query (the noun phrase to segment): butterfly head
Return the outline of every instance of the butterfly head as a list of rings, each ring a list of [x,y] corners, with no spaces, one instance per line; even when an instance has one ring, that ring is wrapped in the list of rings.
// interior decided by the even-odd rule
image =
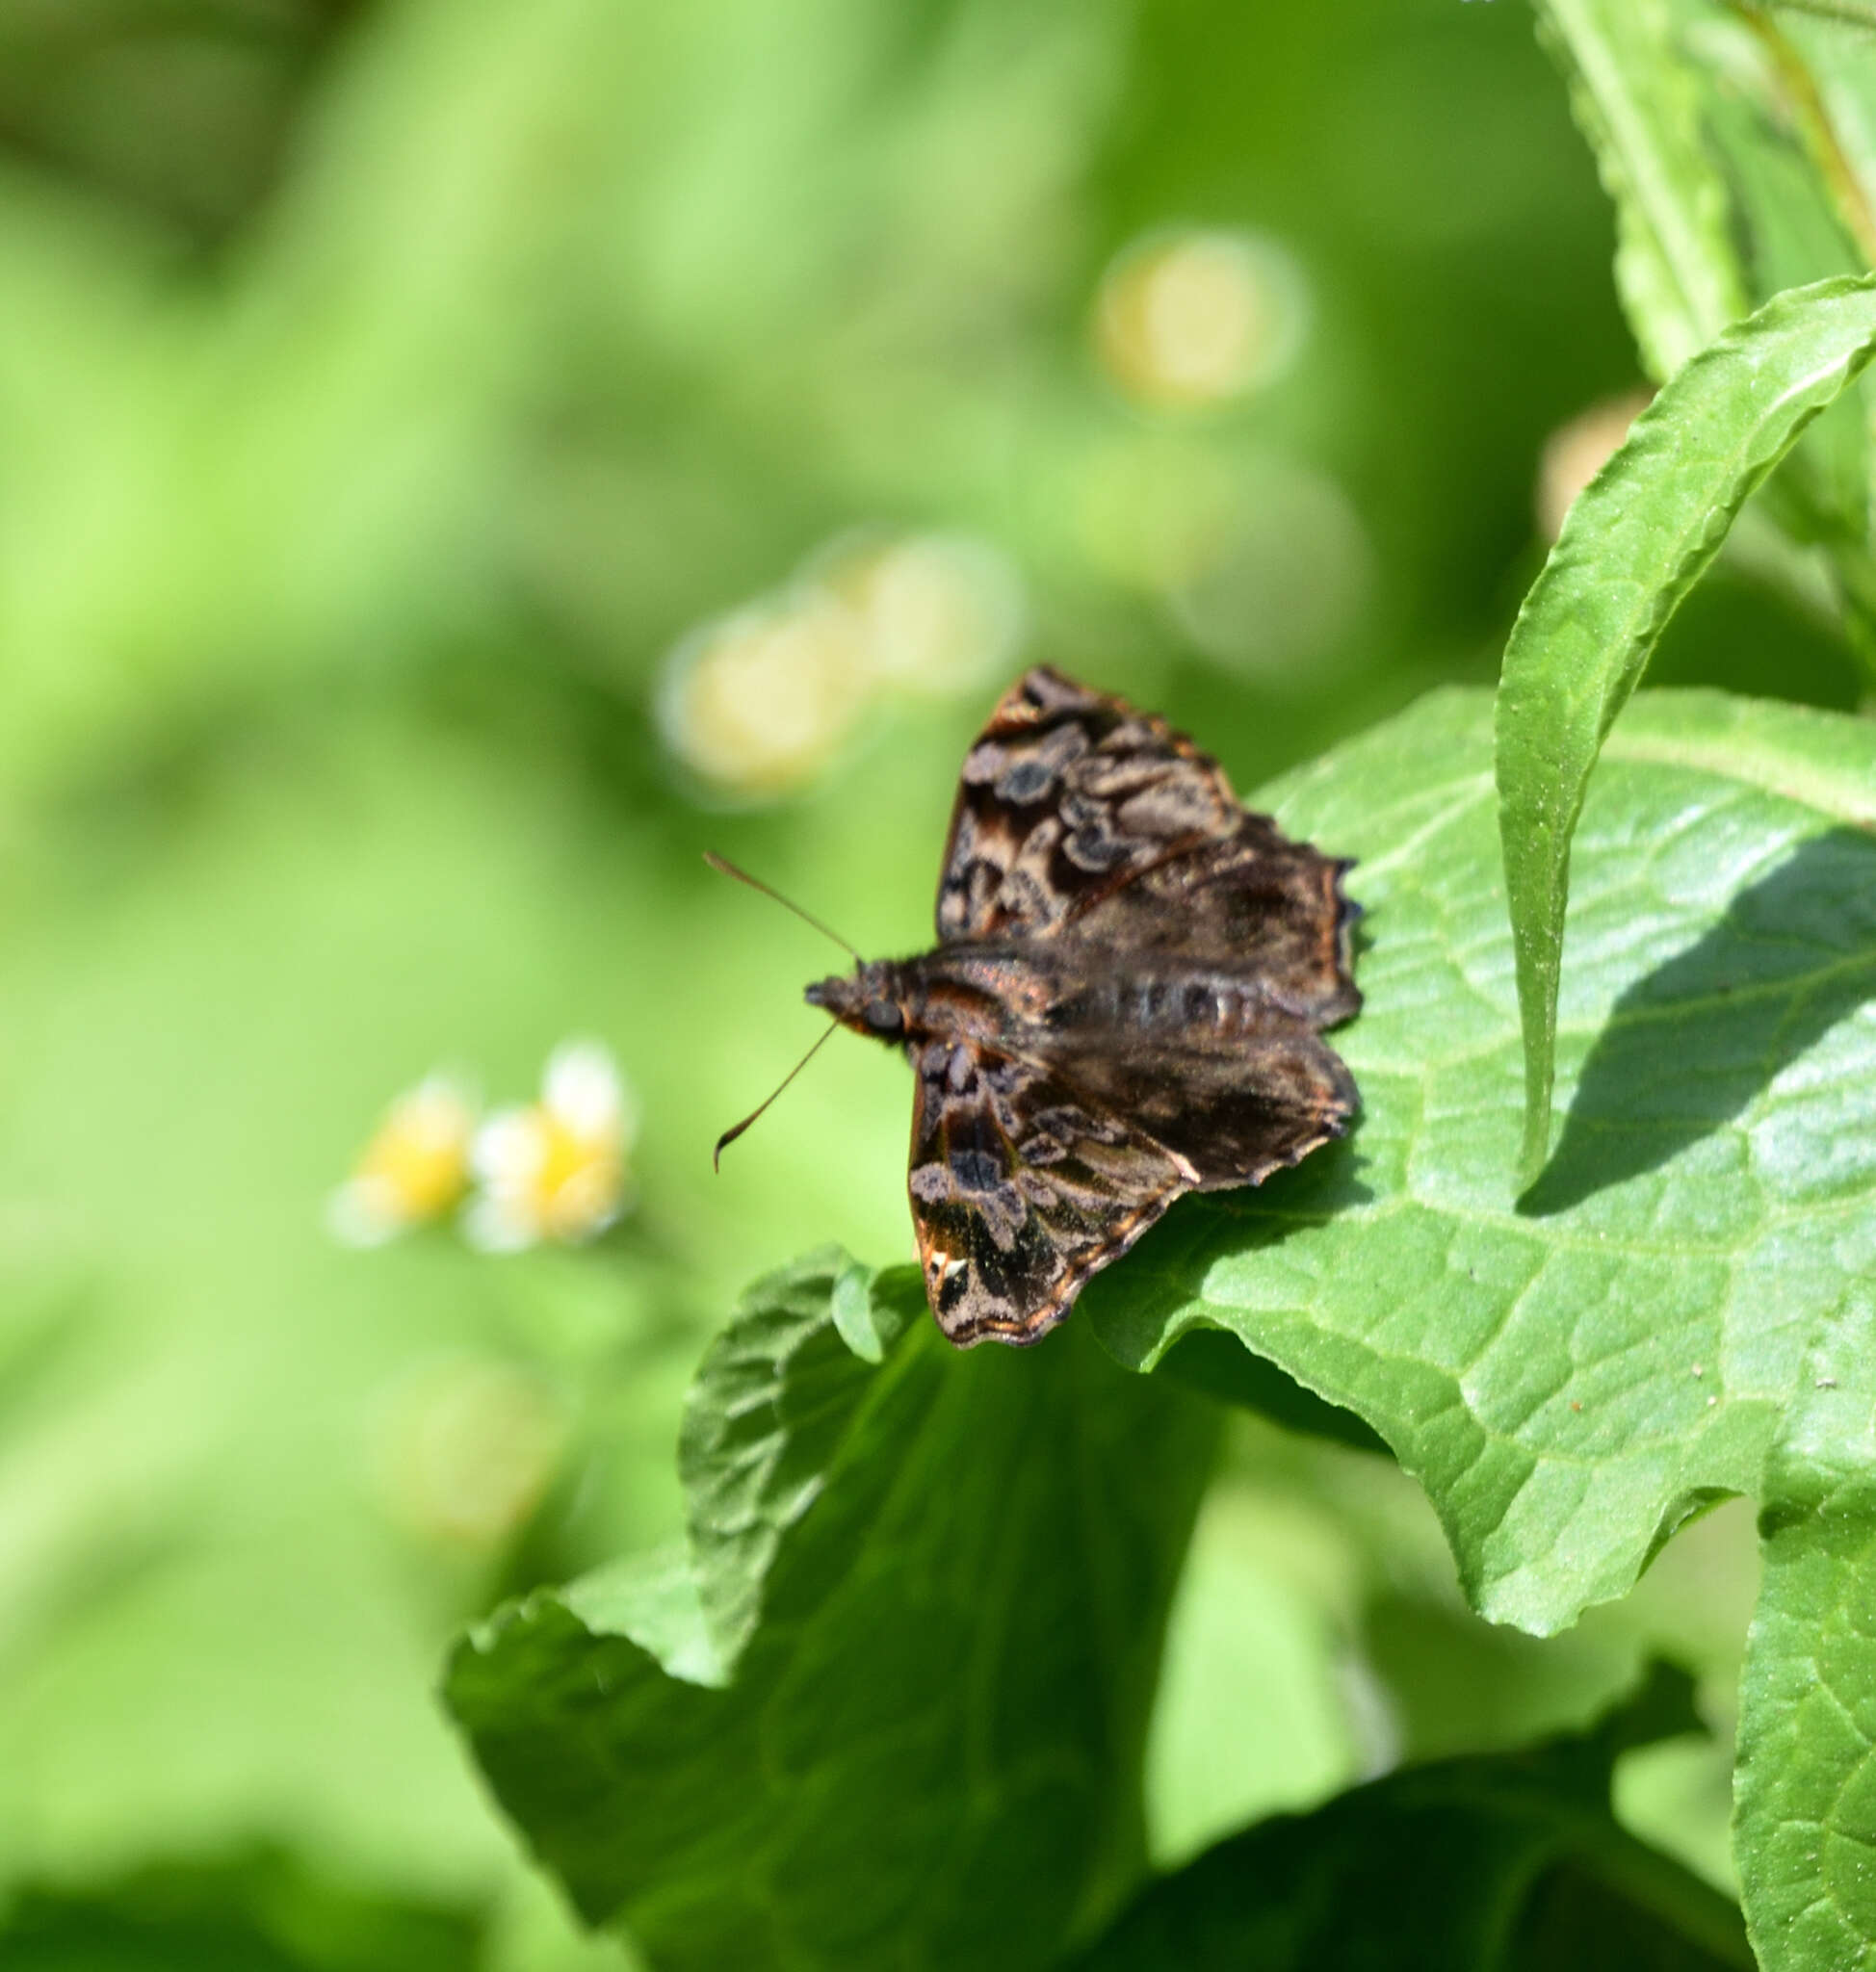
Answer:
[[[897,968],[892,961],[860,962],[851,975],[834,975],[809,985],[804,992],[807,1002],[830,1013],[835,1019],[855,1031],[893,1044],[905,1038],[905,1013]]]

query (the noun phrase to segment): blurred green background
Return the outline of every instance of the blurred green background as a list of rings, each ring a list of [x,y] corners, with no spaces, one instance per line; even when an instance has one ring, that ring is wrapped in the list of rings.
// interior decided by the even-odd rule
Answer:
[[[0,0],[0,1913],[10,1965],[551,1966],[596,1958],[511,1852],[431,1699],[444,1641],[501,1595],[674,1532],[676,1408],[702,1342],[754,1273],[828,1238],[880,1263],[908,1257],[903,1065],[838,1041],[712,1177],[710,1147],[820,1031],[799,987],[845,962],[808,929],[703,868],[714,846],[787,891],[872,954],[922,947],[960,751],[1009,675],[1045,660],[1164,711],[1221,757],[1244,791],[1446,680],[1486,682],[1542,547],[1546,442],[1639,381],[1610,284],[1611,219],[1524,8],[1376,0],[1308,9],[1193,0]],[[1392,1466],[1245,1424],[1205,1519],[1179,1611],[1152,1769],[1159,1853],[1179,1855],[1250,1813],[1314,1801],[1400,1757],[1513,1741],[1587,1714],[1660,1643],[1698,1664],[1719,1726],[1753,1586],[1750,1522],[1730,1510],[1677,1545],[1631,1604],[1541,1647],[1466,1618],[1431,1515]],[[328,1207],[397,1097],[441,1067],[490,1104],[532,1102],[547,1055],[574,1035],[610,1049],[637,1099],[626,1212],[598,1241],[482,1253],[444,1216],[366,1249],[334,1235]],[[1827,635],[1722,571],[1680,620],[1653,674],[1851,705],[1857,678]],[[1723,1876],[1726,1752],[1673,1748],[1624,1780],[1636,1822]]]

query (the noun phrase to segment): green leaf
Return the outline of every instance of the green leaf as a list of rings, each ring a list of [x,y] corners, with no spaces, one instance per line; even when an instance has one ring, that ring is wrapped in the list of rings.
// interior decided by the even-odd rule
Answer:
[[[1702,143],[1700,91],[1674,44],[1673,18],[1666,0],[1539,0],[1542,36],[1566,71],[1574,113],[1597,159],[1602,181],[1616,208],[1618,234],[1616,272],[1621,297],[1652,375],[1664,379],[1750,306],[1743,273],[1728,230],[1726,186]]]
[[[1821,26],[1782,8],[1728,6],[1715,17],[1713,0],[1677,0],[1701,25],[1697,45],[1706,45],[1707,117],[1711,140],[1729,176],[1758,298],[1830,272],[1861,272],[1876,256],[1876,221],[1857,164],[1876,97],[1876,71],[1868,34],[1846,34],[1840,25]]]
[[[1837,279],[1779,297],[1680,370],[1631,429],[1627,441],[1578,501],[1516,622],[1505,655],[1498,715],[1498,773],[1507,896],[1515,937],[1524,1045],[1525,1121],[1518,1170],[1524,1185],[1537,1179],[1549,1145],[1557,1000],[1572,842],[1598,753],[1673,612],[1718,551],[1733,513],[1810,423],[1876,354],[1876,280]]]
[[[1358,963],[1367,1010],[1337,1041],[1363,1091],[1357,1133],[1258,1189],[1186,1202],[1083,1296],[1082,1312],[1123,1362],[1150,1368],[1193,1329],[1221,1328],[1381,1434],[1440,1512],[1471,1599],[1489,1617],[1547,1634],[1628,1589],[1663,1539],[1717,1496],[1745,1492],[1763,1504],[1770,1545],[1740,1729],[1747,1763],[1734,1836],[1743,1861],[1774,1860],[1751,1906],[1767,1965],[1804,1972],[1850,1963],[1832,1943],[1777,1954],[1766,1944],[1774,1924],[1876,1936],[1876,1904],[1860,1843],[1875,1834],[1864,1793],[1876,1673],[1866,1647],[1876,1375],[1876,732],[1858,719],[1706,693],[1641,693],[1610,739],[1580,820],[1557,1062],[1566,1123],[1554,1159],[1522,1211],[1505,1199],[1500,1173],[1516,1134],[1520,1026],[1495,857],[1488,706],[1480,694],[1441,693],[1265,793],[1290,830],[1363,860],[1351,879],[1372,942]]]
[[[852,1265],[833,1252],[814,1257],[756,1287],[699,1372],[683,1436],[694,1565],[641,1564],[511,1605],[456,1648],[446,1696],[499,1800],[590,1924],[620,1922],[659,1967],[1035,1966],[1115,1902],[1141,1866],[1140,1771],[1164,1614],[1213,1444],[1213,1411],[1173,1388],[1126,1379],[1075,1331],[1040,1352],[950,1352],[922,1312],[914,1269],[873,1281],[869,1330],[890,1339],[878,1368],[848,1352],[834,1322],[833,1301],[856,1293]]]
[[[911,1279],[909,1306],[905,1268],[880,1282],[829,1248],[763,1282],[705,1358],[688,1398],[679,1448],[679,1466],[686,1495],[696,1595],[717,1664],[733,1666],[757,1624],[769,1575],[787,1533],[817,1501],[852,1421],[853,1411],[890,1341],[925,1304],[916,1274]],[[857,1330],[871,1346],[856,1351],[849,1336]]]
[[[475,1907],[395,1899],[323,1873],[287,1850],[250,1844],[212,1862],[189,1861],[147,1867],[117,1880],[79,1886],[37,1884],[15,1889],[0,1906],[0,1960],[13,1972],[473,1972],[489,1962],[489,1913]]]
[[[1859,77],[1854,36],[1774,15],[1763,7],[1716,9],[1710,0],[1676,0],[1687,22],[1681,38],[1691,72],[1697,74],[1708,144],[1729,188],[1733,230],[1741,242],[1753,303],[1831,275],[1864,273],[1876,255],[1876,245],[1860,249],[1857,235],[1869,229],[1868,210],[1831,118],[1863,101],[1876,108],[1868,68]],[[1852,392],[1809,428],[1766,493],[1766,508],[1796,541],[1825,543],[1835,569],[1845,628],[1854,636],[1868,629],[1872,584],[1868,531],[1871,461],[1868,395]]]
[[[1659,1671],[1630,1718],[1619,1717],[1601,1731],[1513,1755],[1456,1759],[1398,1774],[1342,1796],[1312,1815],[1278,1818],[1231,1838],[1149,1888],[1070,1972],[1221,1972],[1254,1964],[1262,1972],[1341,1965],[1387,1966],[1394,1972],[1462,1972],[1515,1965],[1526,1971],[1617,1965],[1638,1972],[1709,1972],[1753,1964],[1737,1911],[1714,1891],[1618,1828],[1607,1805],[1613,1757],[1627,1743],[1698,1728],[1686,1677]]]
[[[1159,1364],[1159,1373],[1201,1390],[1219,1401],[1251,1411],[1287,1430],[1365,1450],[1386,1451],[1386,1442],[1350,1411],[1323,1400],[1264,1359],[1249,1354],[1230,1336],[1214,1330],[1200,1330],[1186,1335]]]
[[[1367,1010],[1337,1041],[1362,1090],[1356,1133],[1258,1188],[1182,1203],[1127,1260],[1090,1284],[1081,1308],[1120,1361],[1147,1368],[1194,1328],[1223,1327],[1325,1399],[1360,1414],[1431,1494],[1473,1600],[1489,1617],[1547,1634],[1627,1591],[1661,1536],[1715,1492],[1757,1492],[1813,1329],[1860,1278],[1876,1236],[1876,786],[1870,728],[1855,719],[1701,693],[1642,694],[1616,734],[1583,812],[1558,1065],[1569,1119],[1547,1181],[1522,1212],[1505,1196],[1500,1174],[1517,1130],[1519,1026],[1493,825],[1489,705],[1481,694],[1441,692],[1266,792],[1290,830],[1362,861],[1351,878],[1371,944],[1357,962]]]
[[[1876,1424],[1867,1367],[1876,1317],[1876,1248],[1865,1238],[1862,1257],[1864,1282],[1847,1292],[1835,1318],[1821,1330],[1799,1380],[1790,1425],[1770,1469],[1761,1521],[1766,1568],[1742,1681],[1735,1842],[1752,1934],[1767,1972],[1831,1972],[1876,1963],[1876,1897],[1869,1886],[1871,1850],[1876,1846],[1876,1791],[1870,1783],[1876,1739],[1876,1643],[1867,1618],[1876,1595]]]
[[[1574,110],[1617,210],[1617,283],[1648,372],[1661,381],[1730,323],[1786,289],[1868,268],[1876,239],[1876,213],[1855,169],[1876,117],[1876,66],[1863,37],[1836,24],[1724,0],[1540,0],[1540,27],[1569,80]],[[1819,560],[1804,544],[1823,543],[1842,628],[1865,668],[1876,670],[1876,566],[1870,555],[1871,404],[1844,402],[1817,421],[1765,492],[1765,527],[1755,545],[1759,572],[1803,591]]]

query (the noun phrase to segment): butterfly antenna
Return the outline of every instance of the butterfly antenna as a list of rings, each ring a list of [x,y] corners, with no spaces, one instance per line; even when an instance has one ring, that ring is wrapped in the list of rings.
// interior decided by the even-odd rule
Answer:
[[[858,962],[862,956],[855,947],[828,926],[768,884],[750,874],[715,851],[704,851],[704,860],[712,868],[769,896],[844,948]]]
[[[719,1136],[713,1151],[713,1169],[719,1171],[721,1151],[747,1130],[800,1073],[840,1024],[834,1020],[770,1095],[751,1113]]]

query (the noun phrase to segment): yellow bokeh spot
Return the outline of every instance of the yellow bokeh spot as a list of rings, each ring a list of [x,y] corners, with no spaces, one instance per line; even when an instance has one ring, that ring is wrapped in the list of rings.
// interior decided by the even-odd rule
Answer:
[[[871,527],[842,534],[811,558],[787,587],[693,631],[672,651],[664,667],[654,711],[666,746],[698,777],[731,797],[759,800],[792,793],[815,782],[841,753],[875,697],[886,692],[939,699],[977,689],[1005,674],[1023,641],[1028,612],[1022,581],[1010,559],[985,540],[943,532],[902,533]]]
[[[882,539],[863,534],[837,541],[817,560],[814,580],[853,617],[859,651],[873,679],[882,687],[922,696],[951,696],[1000,677],[1012,662],[1023,636],[1026,612],[1021,580],[1007,558],[985,542],[958,534],[922,533]]]
[[[1151,235],[1122,250],[1104,275],[1096,310],[1095,340],[1104,365],[1120,387],[1143,402],[1167,408],[1198,408],[1217,404],[1272,381],[1288,368],[1301,345],[1307,312],[1302,278],[1290,255],[1272,243],[1242,232],[1196,229]]]
[[[711,624],[681,644],[668,661],[657,706],[665,743],[697,774],[727,791],[759,798],[792,791],[814,780],[845,744],[866,702],[871,680],[854,614],[830,596],[806,588]]]

